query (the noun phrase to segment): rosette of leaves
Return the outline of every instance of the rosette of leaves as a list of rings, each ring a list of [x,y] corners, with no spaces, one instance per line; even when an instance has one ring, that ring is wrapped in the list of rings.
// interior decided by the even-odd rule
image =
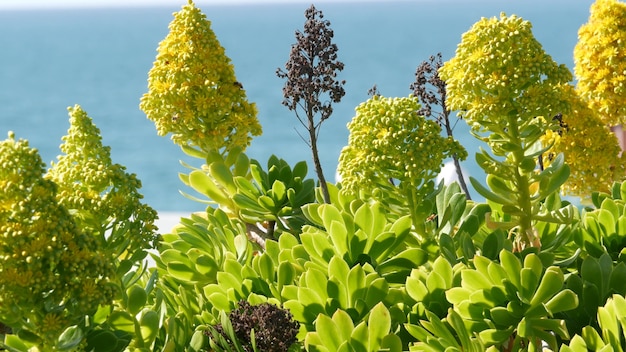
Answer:
[[[171,133],[173,142],[181,146],[190,146],[206,152],[214,150],[227,151],[235,147],[246,148],[249,144],[252,136],[261,135],[261,127],[256,117],[257,112],[255,105],[248,102],[243,87],[236,79],[233,66],[211,28],[211,23],[201,11],[189,0],[188,4],[183,6],[181,11],[177,12],[169,26],[169,33],[159,45],[155,62],[148,75],[148,91],[141,99],[140,108],[156,125],[159,136]]]
[[[362,321],[356,325],[352,321],[349,314],[342,310],[337,310],[331,317],[320,315],[319,319],[315,321],[316,331],[306,335],[305,346],[308,351],[357,351],[361,352],[378,351],[385,351],[398,352],[402,351],[402,341],[392,330],[392,318],[390,313],[382,303],[378,303],[370,312],[366,321]]]
[[[573,291],[579,299],[579,305],[576,309],[564,312],[559,316],[566,320],[570,334],[582,334],[586,326],[600,329],[597,318],[598,309],[607,303],[611,296],[617,294],[622,296],[626,295],[626,283],[623,278],[626,273],[626,264],[622,262],[615,263],[606,252],[597,258],[591,255],[577,261],[572,268],[572,274],[569,274],[565,282],[565,287]]]
[[[0,321],[12,328],[14,335],[6,335],[5,344],[21,351],[36,346],[41,350],[70,350],[82,342],[85,316],[93,315],[99,306],[111,304],[115,290],[112,282],[115,276],[115,272],[107,254],[90,233],[83,232],[76,224],[67,209],[57,201],[57,186],[51,181],[44,178],[44,165],[37,151],[31,148],[26,140],[15,140],[14,135],[9,132],[9,139],[0,142],[0,224],[0,301]]]
[[[113,163],[110,154],[110,147],[103,145],[100,131],[82,108],[78,105],[68,108],[70,118],[70,127],[60,147],[63,153],[47,172],[46,177],[58,184],[57,200],[74,214],[75,220],[83,230],[92,234],[100,244],[101,248],[106,249],[114,260],[122,261],[128,264],[135,263],[146,257],[146,250],[154,247],[158,236],[154,222],[157,217],[156,211],[141,202],[143,195],[139,192],[141,185],[135,174],[126,173],[124,166]]]
[[[597,0],[591,5],[589,20],[579,30],[578,35],[579,39],[574,49],[574,71],[578,80],[577,89],[580,93],[589,103],[590,108],[599,113],[600,118],[605,125],[613,126],[626,123],[626,106],[623,102],[626,98],[626,3],[616,0]]]
[[[622,261],[626,262],[626,215],[624,211],[626,195],[626,182],[621,183],[614,183],[610,193],[600,192],[593,193],[592,200],[595,209],[584,212],[581,221],[581,231],[579,236],[575,239],[578,246],[594,257],[599,257],[606,252],[615,261]]]
[[[265,302],[273,296],[267,284],[254,269],[253,260],[258,261],[261,255],[254,255],[257,248],[247,238],[245,225],[241,220],[231,217],[221,209],[208,207],[206,212],[193,213],[189,218],[182,218],[180,224],[175,227],[170,234],[164,234],[159,250],[159,254],[154,256],[159,278],[158,286],[162,293],[167,316],[167,338],[164,343],[171,346],[185,346],[192,345],[203,349],[202,335],[206,327],[220,322],[220,313],[234,310],[238,301],[245,300],[254,304]],[[276,299],[271,302],[281,304]]]
[[[610,297],[605,305],[598,308],[596,319],[598,323],[599,327],[586,326],[580,334],[574,335],[568,345],[562,345],[559,351],[564,352],[582,352],[591,350],[596,351],[604,351],[608,352],[617,351],[624,351],[624,347],[626,343],[626,339],[624,335],[626,331],[626,301],[623,295],[615,294]]]
[[[433,179],[438,175],[445,158],[455,155],[462,161],[467,154],[457,141],[449,137],[445,138],[441,136],[441,128],[437,123],[418,114],[420,106],[416,97],[412,96],[404,98],[387,98],[376,95],[357,107],[355,116],[348,125],[350,133],[348,145],[342,149],[339,160],[338,170],[342,178],[342,191],[355,194],[360,193],[366,196],[376,196],[380,189],[389,188],[390,184],[398,183],[394,189],[405,199],[412,214],[424,198],[435,191]],[[414,214],[416,226],[423,221]]]
[[[257,160],[250,160],[241,148],[235,148],[225,155],[215,152],[204,154],[208,165],[200,169],[195,169],[188,175],[180,174],[181,181],[209,199],[201,199],[186,195],[191,198],[205,203],[218,206],[232,216],[240,219],[247,225],[249,238],[263,247],[264,240],[276,238],[286,231],[297,235],[305,221],[301,210],[302,206],[315,200],[315,182],[311,179],[307,179],[307,166],[305,162],[299,162],[293,168],[285,161],[273,155],[268,159],[266,171]]]
[[[555,266],[546,266],[538,254],[527,254],[522,260],[510,251],[502,250],[498,262],[479,256],[475,256],[471,266],[460,270],[460,284],[453,286],[445,291],[446,298],[452,305],[443,319],[427,311],[426,317],[417,324],[413,323],[406,325],[407,330],[419,341],[414,346],[415,350],[443,351],[450,347],[465,350],[479,351],[491,346],[509,351],[515,351],[524,349],[537,350],[545,341],[554,351],[559,345],[559,341],[569,339],[569,334],[564,320],[556,318],[556,314],[576,308],[578,304],[578,298],[574,292],[564,288],[564,275],[561,269]],[[446,282],[450,282],[449,269]]]
[[[475,179],[470,179],[476,191],[498,207],[491,215],[499,224],[492,223],[516,234],[515,243],[518,250],[531,246],[541,246],[533,223],[539,220],[558,222],[570,221],[559,216],[558,212],[541,213],[541,202],[550,194],[558,191],[569,175],[569,168],[564,162],[562,155],[556,156],[550,166],[539,173],[535,171],[538,157],[549,148],[542,146],[540,139],[547,131],[556,127],[555,123],[540,116],[549,117],[570,112],[569,102],[563,92],[563,87],[572,77],[567,67],[555,63],[533,36],[530,23],[516,16],[507,16],[502,14],[500,18],[482,19],[464,34],[454,57],[443,65],[438,74],[446,82],[448,93],[447,102],[450,109],[460,111],[460,115],[470,124],[472,133],[478,138],[487,142],[492,154],[482,149],[476,156],[477,162],[487,173],[487,188]]]

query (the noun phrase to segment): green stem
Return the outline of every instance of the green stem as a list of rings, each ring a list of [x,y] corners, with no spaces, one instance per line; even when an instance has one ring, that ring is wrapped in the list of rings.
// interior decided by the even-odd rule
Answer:
[[[416,232],[422,239],[427,240],[426,236],[424,222],[419,220],[420,219],[417,213],[417,204],[418,200],[417,191],[414,187],[405,187],[405,193],[407,197],[408,204],[413,226]]]
[[[144,342],[141,330],[141,327],[138,320],[134,317],[133,318],[135,333],[135,346],[133,347],[140,348],[144,347]]]
[[[523,140],[519,135],[519,129],[517,116],[508,117],[508,131],[507,135],[512,143],[518,147],[513,153],[513,163],[512,167],[514,172],[514,181],[518,194],[518,207],[521,211],[519,218],[519,229],[518,240],[521,240],[523,247],[532,246],[534,241],[532,221],[533,217],[533,210],[530,191],[530,184],[528,176],[520,170],[519,166],[524,158]]]

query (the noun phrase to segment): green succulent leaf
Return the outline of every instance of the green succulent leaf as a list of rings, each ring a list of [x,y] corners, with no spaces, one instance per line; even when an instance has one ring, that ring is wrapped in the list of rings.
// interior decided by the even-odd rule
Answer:
[[[82,342],[84,335],[82,329],[75,325],[69,327],[63,331],[59,337],[57,345],[58,350],[62,351],[71,350],[77,346]]]
[[[159,322],[160,318],[158,313],[153,310],[145,310],[141,316],[140,320],[139,320],[141,336],[142,336],[145,344],[149,345],[153,342],[157,335],[159,330]]]
[[[189,175],[189,182],[192,188],[219,204],[229,204],[229,198],[208,175],[203,172],[199,170],[193,170]]]
[[[503,196],[491,191],[480,183],[479,181],[472,177],[470,177],[470,181],[475,190],[482,196],[488,200],[492,201],[498,204],[515,206],[515,202],[510,198]]]
[[[133,315],[136,315],[145,305],[147,301],[147,294],[145,290],[139,285],[136,284],[132,286],[127,290],[128,301],[127,306],[127,311]]]
[[[573,291],[568,289],[564,289],[555,294],[552,298],[545,303],[545,307],[549,313],[553,315],[557,313],[571,310],[576,308],[579,302],[578,297]]]
[[[389,333],[391,326],[391,317],[389,312],[382,302],[376,305],[370,312],[368,320],[369,334],[369,350],[371,351],[376,350],[380,347],[385,336]]]
[[[115,329],[125,331],[131,333],[135,333],[135,321],[133,317],[127,312],[123,311],[113,311],[109,317],[109,322]]]
[[[545,272],[538,287],[533,296],[530,302],[530,306],[543,303],[560,291],[563,287],[564,277],[563,272],[559,268],[555,267],[549,267]]]
[[[347,315],[344,311],[339,310],[333,315],[333,319],[325,315],[319,315],[316,321],[316,331],[322,345],[329,351],[337,351],[343,340],[341,336],[341,332],[338,328],[335,322],[335,318],[340,319],[341,314]],[[350,319],[348,315],[348,319]]]

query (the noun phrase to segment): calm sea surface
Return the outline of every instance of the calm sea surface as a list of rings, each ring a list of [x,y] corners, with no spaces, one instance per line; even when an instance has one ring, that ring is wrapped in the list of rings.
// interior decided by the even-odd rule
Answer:
[[[51,162],[59,153],[58,145],[68,128],[67,107],[80,103],[101,130],[104,144],[111,146],[113,161],[125,165],[141,179],[146,202],[161,211],[194,211],[204,207],[181,197],[179,190],[189,191],[178,181],[178,172],[185,171],[179,164],[179,159],[190,161],[167,137],[157,137],[155,127],[138,108],[139,99],[146,90],[147,74],[154,60],[158,43],[166,36],[172,15],[179,7],[166,8],[92,9],[29,11],[0,11],[0,138],[4,139],[10,129],[39,149],[44,161]],[[587,21],[591,0],[511,0],[507,1],[424,0],[418,1],[351,4],[323,3],[317,6],[331,22],[339,52],[339,59],[346,64],[340,78],[346,79],[346,95],[322,128],[320,146],[326,177],[332,180],[340,150],[348,142],[346,124],[353,117],[354,107],[368,98],[367,91],[375,84],[384,96],[407,96],[417,65],[432,54],[442,52],[445,60],[452,56],[463,32],[482,17],[498,16],[500,12],[519,15],[532,22],[535,35],[557,62],[573,67],[572,51],[577,39],[577,29]],[[200,7],[212,22],[214,30],[235,66],[237,77],[243,84],[250,100],[257,104],[264,134],[253,141],[247,153],[263,163],[272,153],[292,163],[310,159],[310,151],[297,132],[303,132],[294,115],[281,104],[283,82],[275,76],[275,70],[287,61],[295,30],[303,26],[306,4],[240,6],[204,5]],[[472,156],[480,145],[467,132],[467,128],[461,120],[455,132],[471,154],[464,166],[471,174],[482,178]],[[312,166],[308,176],[313,177]]]

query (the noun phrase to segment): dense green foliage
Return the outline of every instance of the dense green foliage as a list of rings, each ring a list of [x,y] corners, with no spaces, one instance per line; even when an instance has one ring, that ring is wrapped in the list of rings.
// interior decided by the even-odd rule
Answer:
[[[186,153],[203,161],[179,178],[197,194],[186,196],[207,204],[207,210],[191,214],[162,236],[154,235],[154,211],[140,202],[139,181],[110,160],[109,148],[102,146],[98,130],[80,107],[70,108],[71,126],[61,148],[65,154],[47,172],[36,151],[12,135],[0,144],[0,321],[13,330],[5,333],[3,347],[11,351],[356,351],[624,351],[626,342],[626,183],[617,171],[601,183],[583,183],[595,171],[571,156],[581,154],[566,130],[603,129],[583,96],[572,97],[571,74],[547,55],[532,35],[530,23],[515,16],[479,20],[463,37],[456,56],[442,66],[440,73],[449,93],[448,107],[461,110],[476,136],[486,143],[475,159],[487,174],[486,183],[473,179],[474,190],[486,201],[469,201],[456,183],[438,186],[433,181],[445,157],[465,155],[456,141],[441,136],[438,124],[420,116],[417,98],[388,98],[377,95],[358,107],[349,128],[352,135],[339,163],[345,183],[329,184],[327,197],[308,175],[306,162],[290,165],[275,155],[263,164],[244,154],[251,129],[235,137],[230,126],[198,141],[215,120],[242,123],[235,107],[187,106],[204,112],[195,122],[210,122],[187,130],[168,130]],[[182,28],[205,28],[183,44],[210,42],[220,63],[227,62],[202,14],[190,2],[175,18],[170,39]],[[590,201],[587,207],[577,207],[560,198],[566,184],[575,173],[583,174],[576,185]],[[211,54],[163,44],[173,59],[182,51],[190,63],[212,62]],[[159,69],[168,64],[160,51],[151,76],[151,91],[141,104],[158,110],[173,106],[149,103]],[[167,91],[172,102],[186,102],[186,91]],[[197,88],[212,97],[221,86],[213,83]],[[168,113],[154,120],[159,126],[177,122]],[[194,71],[194,81],[203,82],[205,71]],[[143,261],[149,253],[155,264],[148,269]]]

